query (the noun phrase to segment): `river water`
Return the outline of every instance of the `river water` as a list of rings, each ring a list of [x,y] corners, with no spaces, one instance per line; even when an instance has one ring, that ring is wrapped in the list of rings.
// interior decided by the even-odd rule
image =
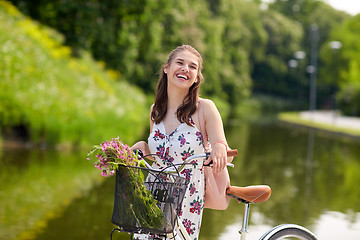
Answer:
[[[360,161],[360,141],[343,137],[285,125],[269,117],[260,121],[246,122],[238,120],[227,123],[226,132],[230,146],[239,150],[239,156],[234,159],[235,168],[229,169],[232,185],[243,186],[257,184],[266,184],[272,187],[272,195],[267,202],[251,205],[248,240],[256,239],[273,226],[284,223],[294,223],[307,227],[322,239],[360,239]],[[109,239],[109,235],[114,226],[110,222],[113,205],[114,178],[103,179],[86,159],[86,151],[70,151],[11,149],[1,149],[0,154],[0,240],[38,240],[61,239],[78,240],[86,239],[90,240]],[[202,240],[216,240],[239,239],[238,232],[241,226],[243,205],[232,201],[227,211],[205,210],[200,238]],[[129,239],[128,234],[116,234],[114,239]]]

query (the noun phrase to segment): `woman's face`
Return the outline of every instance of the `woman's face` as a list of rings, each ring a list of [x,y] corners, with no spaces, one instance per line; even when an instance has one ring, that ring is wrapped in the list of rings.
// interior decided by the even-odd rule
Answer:
[[[199,68],[199,64],[198,57],[192,53],[188,51],[181,51],[175,55],[174,59],[170,63],[170,64],[165,66],[164,71],[167,74],[168,86],[172,86],[173,85],[177,87],[189,89],[198,79],[197,79]]]

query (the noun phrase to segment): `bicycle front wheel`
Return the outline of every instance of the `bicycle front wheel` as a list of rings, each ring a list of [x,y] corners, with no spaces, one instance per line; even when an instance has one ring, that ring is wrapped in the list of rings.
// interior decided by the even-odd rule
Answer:
[[[317,240],[316,236],[309,230],[301,226],[292,224],[284,224],[273,228],[263,235],[259,240]]]

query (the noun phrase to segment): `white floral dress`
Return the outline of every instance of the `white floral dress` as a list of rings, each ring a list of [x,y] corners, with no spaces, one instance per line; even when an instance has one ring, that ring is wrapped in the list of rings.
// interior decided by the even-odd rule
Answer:
[[[148,138],[148,143],[151,153],[155,153],[161,157],[157,158],[153,165],[154,167],[161,168],[169,165],[166,160],[170,161],[175,164],[183,162],[187,157],[205,152],[201,133],[190,117],[190,123],[194,126],[190,126],[185,123],[183,123],[176,128],[171,134],[167,135],[166,134],[164,123],[154,124],[153,129]],[[188,190],[186,191],[182,206],[182,210],[179,216],[187,231],[192,240],[198,240],[200,229],[204,204],[204,191],[205,183],[203,169],[202,165],[203,159],[199,159],[197,160],[198,165],[196,169],[190,164],[179,173],[189,181]],[[139,239],[141,240],[150,238],[146,235],[135,234],[133,239]],[[182,239],[178,233],[175,233],[175,240]]]

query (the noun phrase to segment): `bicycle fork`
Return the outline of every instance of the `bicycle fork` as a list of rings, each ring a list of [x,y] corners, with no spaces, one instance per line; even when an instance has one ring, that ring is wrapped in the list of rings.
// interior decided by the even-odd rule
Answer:
[[[240,235],[240,240],[246,240],[247,235],[248,231],[247,226],[248,228],[248,223],[250,207],[250,203],[246,201],[244,209],[244,214],[242,226],[241,230],[239,231]]]
[[[247,226],[248,228],[248,223],[250,207],[250,203],[246,201],[244,209],[244,214],[242,226],[241,230],[239,231],[240,235],[240,240],[246,240],[248,231]],[[176,229],[177,229],[179,234],[181,235],[184,240],[190,240],[190,238],[185,228],[178,217],[177,216],[176,223]],[[169,237],[175,237],[170,235],[167,236]]]

